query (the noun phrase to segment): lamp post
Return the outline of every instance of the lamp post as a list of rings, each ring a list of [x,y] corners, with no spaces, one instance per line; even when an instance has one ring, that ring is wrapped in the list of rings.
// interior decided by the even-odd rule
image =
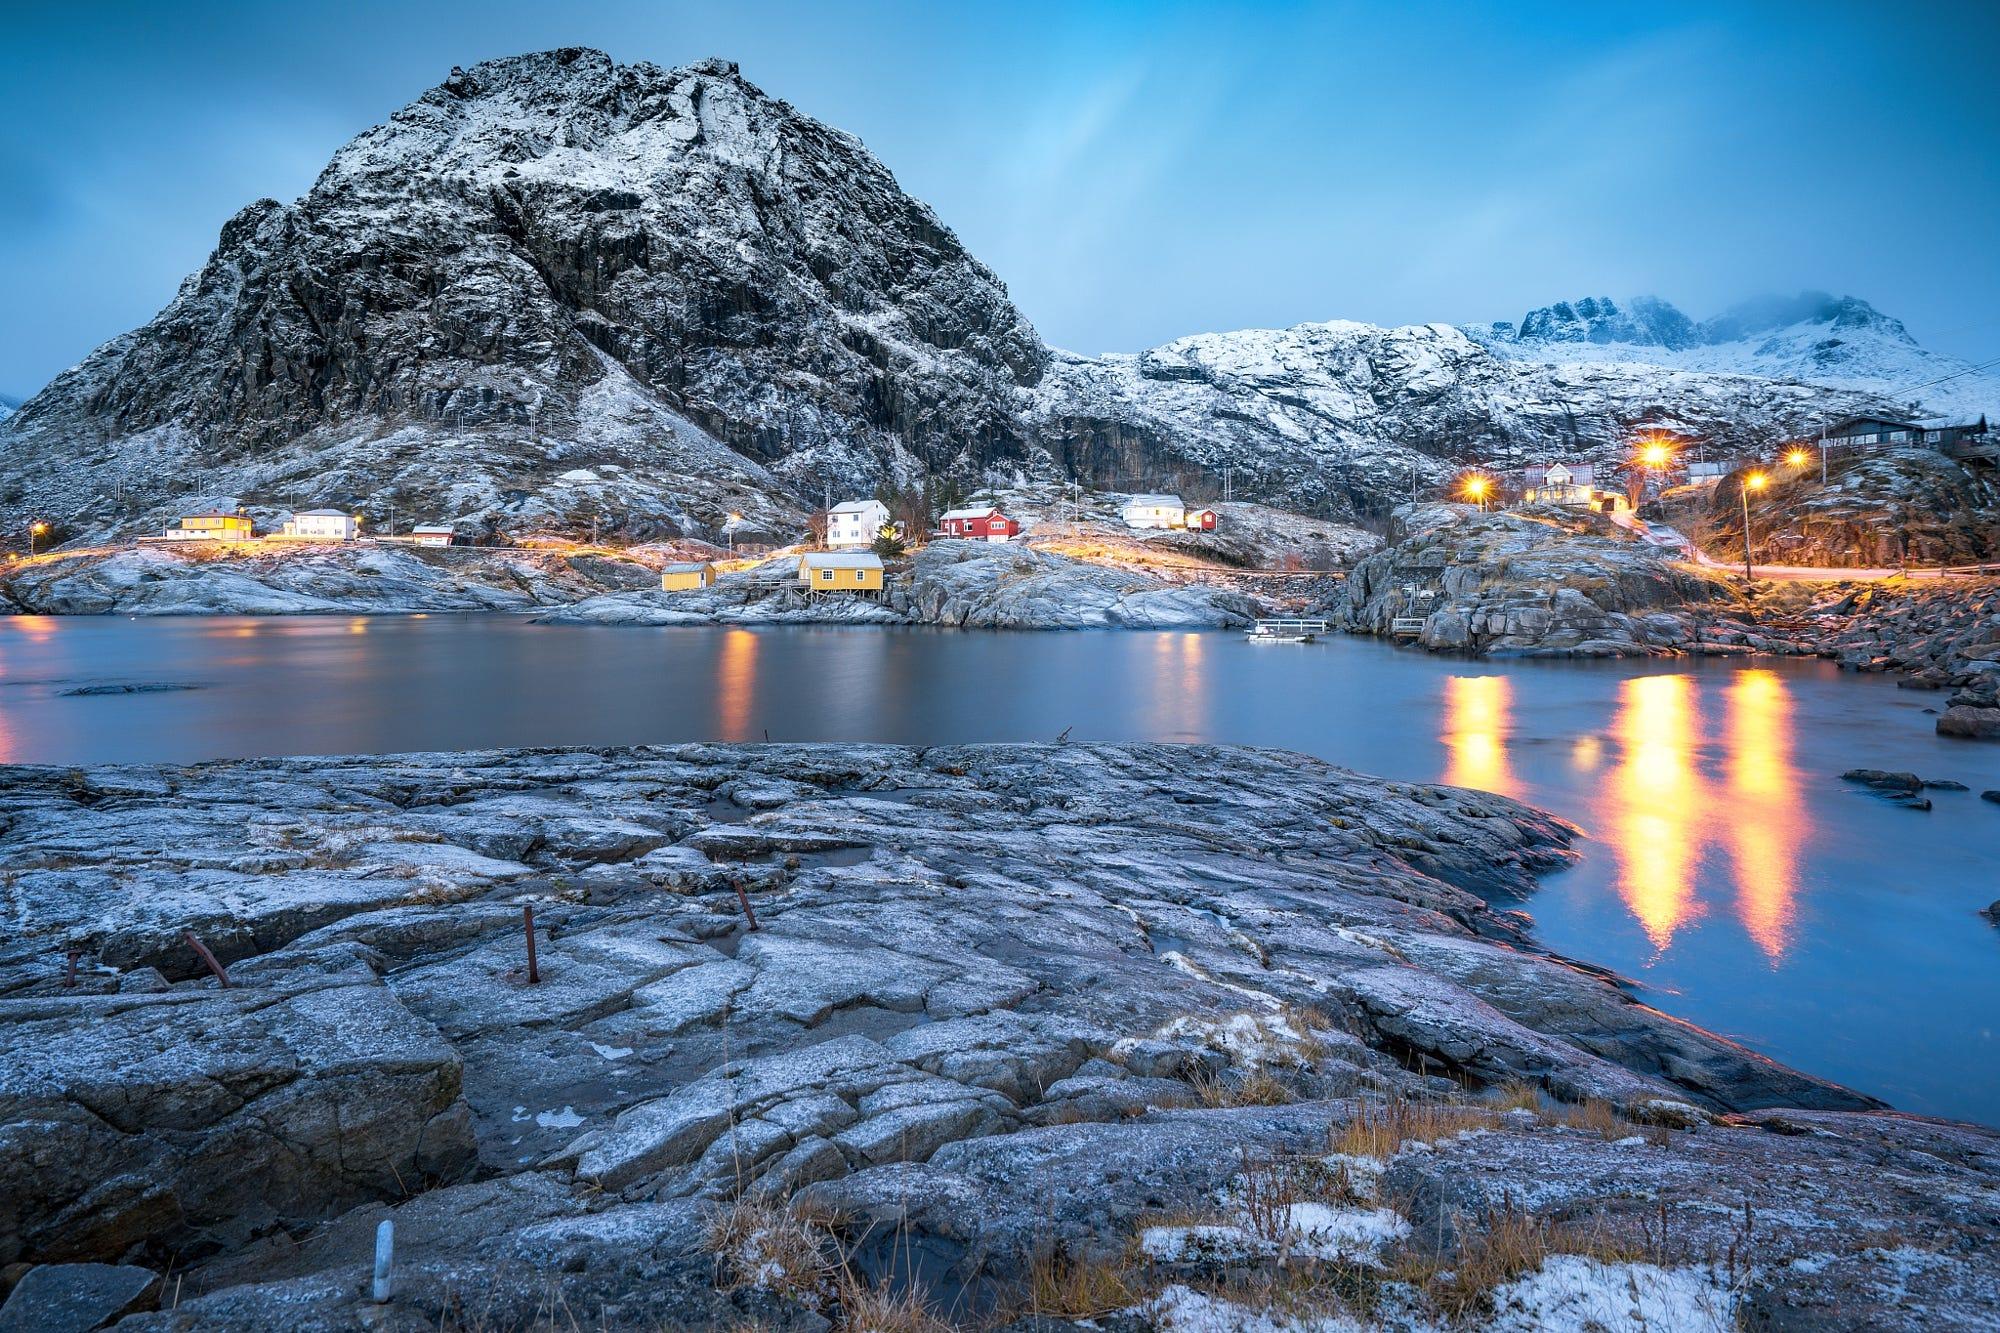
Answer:
[[[1768,477],[1762,471],[1751,471],[1742,478],[1739,489],[1742,508],[1745,576],[1747,581],[1754,579],[1751,550],[1750,517],[1748,494],[1753,490],[1761,491],[1768,482]]]
[[[742,518],[741,513],[731,512],[725,525],[725,534],[727,538],[729,551],[733,554],[734,546],[734,540],[736,529]]]
[[[1490,490],[1490,483],[1487,478],[1477,475],[1469,475],[1462,481],[1462,492],[1467,499],[1477,504],[1483,512],[1486,505],[1486,498]]]
[[[30,557],[36,556],[38,539],[49,531],[49,524],[45,521],[37,521],[31,523],[29,530],[30,534]]]

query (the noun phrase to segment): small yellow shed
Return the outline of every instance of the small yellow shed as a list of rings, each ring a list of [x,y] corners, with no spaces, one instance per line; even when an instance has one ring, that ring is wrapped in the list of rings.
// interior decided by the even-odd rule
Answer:
[[[710,563],[672,563],[664,567],[661,578],[661,589],[668,591],[698,590],[711,586],[715,580],[714,568]]]
[[[802,585],[810,593],[839,592],[879,593],[883,588],[883,565],[880,557],[871,552],[810,552],[800,558],[799,572]]]

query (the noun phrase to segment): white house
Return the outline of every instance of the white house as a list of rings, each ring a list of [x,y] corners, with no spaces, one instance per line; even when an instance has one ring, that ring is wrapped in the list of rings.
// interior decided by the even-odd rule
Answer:
[[[1121,518],[1128,527],[1136,529],[1172,529],[1184,526],[1186,518],[1185,506],[1179,496],[1168,494],[1142,494],[1129,497],[1121,507]]]
[[[826,543],[830,548],[871,547],[890,520],[890,513],[885,505],[875,500],[843,502],[829,510]]]
[[[412,539],[415,544],[425,546],[449,546],[455,543],[455,529],[449,525],[421,525],[413,528],[411,532]]]
[[[297,512],[283,525],[282,535],[299,539],[343,541],[355,540],[359,534],[359,522],[354,515],[335,509],[317,509]]]

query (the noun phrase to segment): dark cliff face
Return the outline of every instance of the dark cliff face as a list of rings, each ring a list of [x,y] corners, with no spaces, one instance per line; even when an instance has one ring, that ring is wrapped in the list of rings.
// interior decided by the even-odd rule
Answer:
[[[229,221],[211,258],[153,323],[107,346],[50,386],[10,427],[17,439],[68,449],[155,431],[190,468],[230,470],[305,438],[391,433],[400,428],[540,447],[555,472],[629,452],[586,391],[613,381],[742,455],[746,482],[817,495],[822,483],[854,487],[900,467],[979,467],[1022,455],[1009,395],[1039,379],[1046,352],[999,282],[855,140],[766,97],[721,61],[678,70],[617,65],[596,51],[566,50],[487,63],[453,77],[342,149],[307,196],[290,206],[260,200]],[[495,486],[536,486],[531,447]],[[395,481],[393,459],[376,484]]]

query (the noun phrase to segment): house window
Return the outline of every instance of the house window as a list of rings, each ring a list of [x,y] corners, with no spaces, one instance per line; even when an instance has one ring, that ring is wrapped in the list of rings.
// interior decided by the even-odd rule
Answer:
[[[822,581],[831,582],[834,577],[834,571],[831,569],[825,569],[821,571]]]

